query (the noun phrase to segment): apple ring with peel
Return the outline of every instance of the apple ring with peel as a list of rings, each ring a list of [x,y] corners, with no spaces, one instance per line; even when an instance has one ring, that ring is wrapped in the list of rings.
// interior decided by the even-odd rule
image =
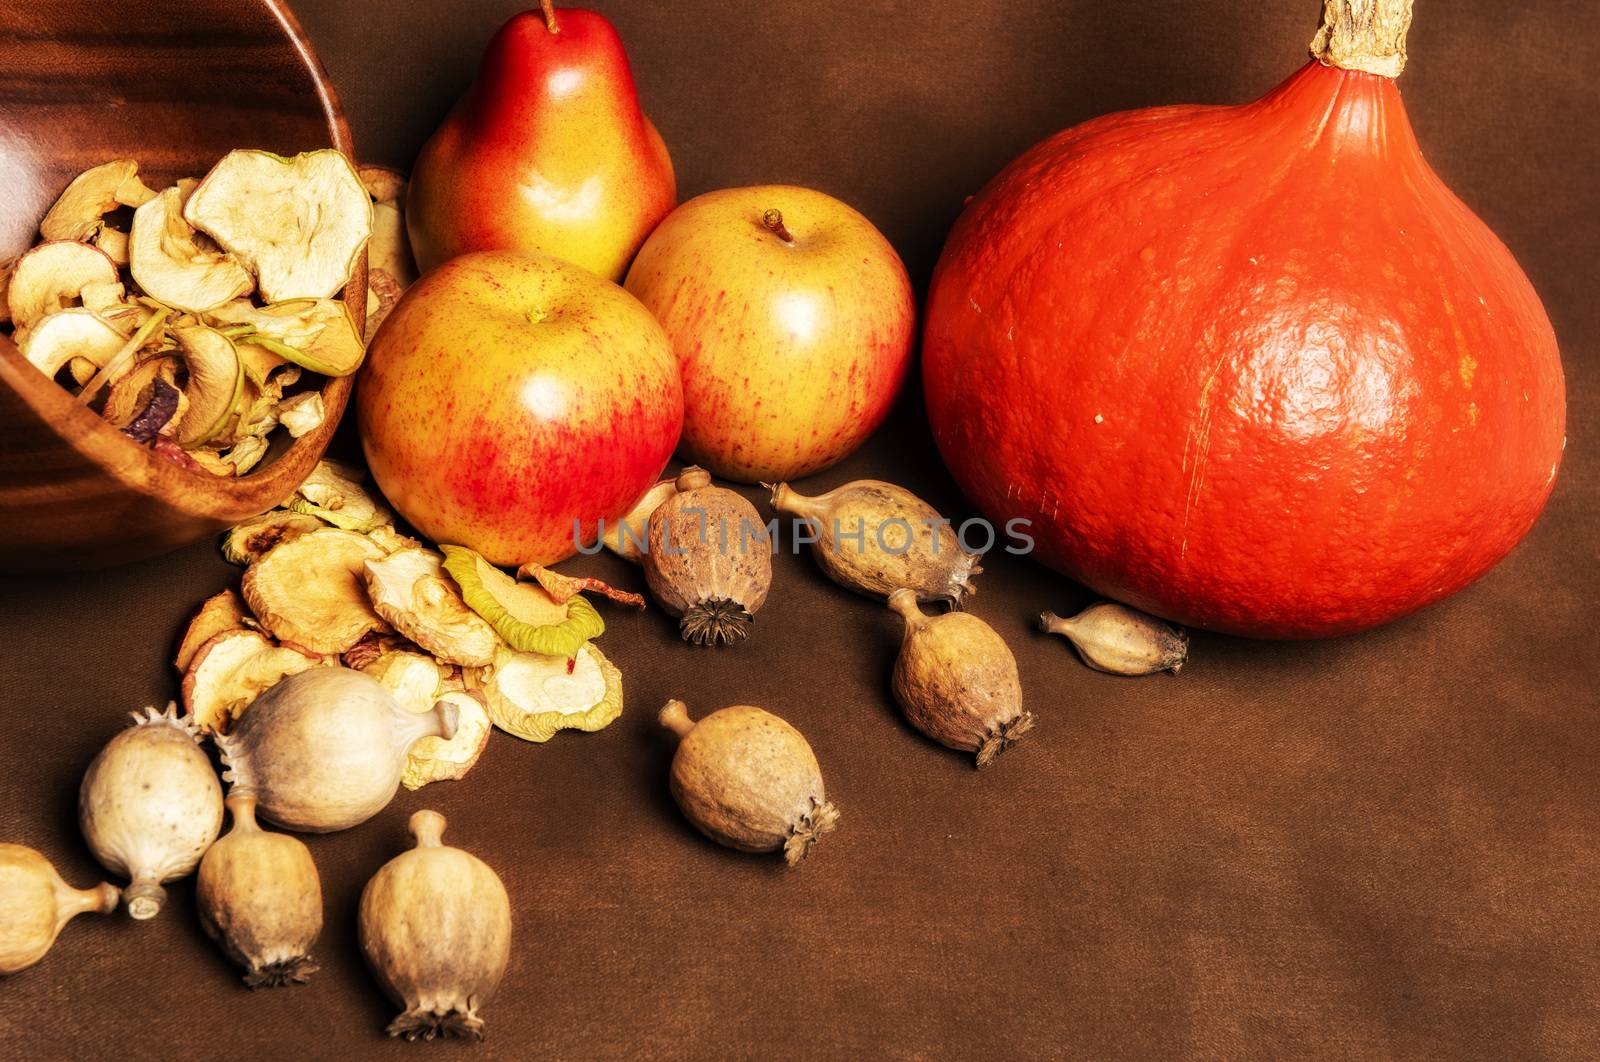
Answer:
[[[180,446],[190,449],[211,441],[224,431],[240,408],[244,394],[244,370],[232,340],[215,330],[204,326],[188,326],[173,329],[172,334],[184,358],[189,380],[183,390],[188,409],[179,424],[176,440]]]
[[[89,361],[97,368],[104,368],[123,348],[128,338],[100,315],[86,308],[70,308],[48,314],[22,333],[18,349],[25,359],[47,376],[54,378],[69,361],[79,358]]]
[[[343,154],[330,148],[307,152],[288,158],[260,150],[238,149],[223,157],[194,190],[184,207],[184,219],[233,255],[255,275],[264,301],[272,303],[304,298],[330,299],[346,285],[372,232],[372,203],[353,166]]]
[[[519,582],[469,548],[443,544],[444,568],[454,580],[468,606],[484,619],[514,651],[566,658],[574,656],[582,645],[604,633],[605,623],[588,599],[576,594],[562,602],[538,583]]]
[[[138,208],[156,196],[138,177],[138,163],[130,159],[118,159],[90,168],[73,179],[40,223],[40,234],[47,240],[90,241],[103,231],[105,216],[120,207]]]
[[[147,295],[167,306],[193,313],[203,312],[250,293],[256,286],[251,274],[233,256],[199,247],[194,230],[184,221],[182,191],[173,186],[135,210],[128,246],[129,268],[134,280]]]
[[[226,631],[250,629],[253,621],[247,614],[237,593],[231,589],[225,589],[203,602],[186,627],[174,656],[174,667],[181,674],[187,672],[198,650],[213,637]]]
[[[489,718],[502,730],[529,741],[545,742],[562,728],[591,732],[601,730],[620,716],[624,702],[621,672],[590,642],[582,646],[574,657],[548,656],[502,648],[493,666],[477,675],[487,701]]]
[[[347,304],[339,299],[297,299],[257,307],[248,299],[236,299],[212,308],[205,315],[210,321],[249,328],[239,335],[239,343],[261,347],[275,356],[325,376],[345,376],[356,372],[364,358],[365,350],[361,334],[356,329]]]
[[[371,560],[365,564],[365,585],[373,607],[398,631],[440,660],[463,666],[482,667],[493,662],[501,641],[491,625],[465,603],[451,580],[446,578],[441,556],[429,550],[413,547]]]
[[[104,252],[87,243],[60,240],[41,243],[21,255],[14,264],[6,294],[10,315],[18,332],[23,332],[45,317],[78,304],[85,288],[119,283],[117,266]]]
[[[240,628],[220,632],[203,644],[195,653],[182,681],[181,696],[184,709],[192,724],[203,732],[226,733],[255,699],[285,677],[322,665],[323,661],[292,648],[276,645],[258,631]]]

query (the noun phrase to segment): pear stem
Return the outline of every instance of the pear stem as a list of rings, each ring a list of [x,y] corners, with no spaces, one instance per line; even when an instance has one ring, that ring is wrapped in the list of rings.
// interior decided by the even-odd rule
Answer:
[[[767,209],[762,216],[762,225],[785,243],[791,245],[795,243],[794,238],[786,226],[781,211],[777,209]]]
[[[543,16],[548,32],[556,35],[559,31],[555,16],[555,9],[553,0],[540,0],[540,5]]]

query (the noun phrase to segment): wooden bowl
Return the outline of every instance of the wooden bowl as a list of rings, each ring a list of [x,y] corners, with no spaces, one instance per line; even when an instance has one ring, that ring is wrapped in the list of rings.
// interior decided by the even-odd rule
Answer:
[[[37,241],[37,224],[71,178],[88,167],[120,156],[138,160],[147,183],[159,188],[183,176],[202,176],[227,150],[254,146],[285,154],[332,145],[354,157],[349,129],[328,78],[293,15],[277,0],[0,0],[0,48],[8,72],[0,78],[0,259],[10,259]],[[101,567],[170,551],[272,507],[289,495],[322,455],[350,396],[351,379],[331,379],[324,385],[325,422],[248,476],[233,479],[187,470],[133,442],[24,360],[12,342],[0,337],[0,571],[36,572]],[[365,318],[365,264],[344,292],[359,330]]]

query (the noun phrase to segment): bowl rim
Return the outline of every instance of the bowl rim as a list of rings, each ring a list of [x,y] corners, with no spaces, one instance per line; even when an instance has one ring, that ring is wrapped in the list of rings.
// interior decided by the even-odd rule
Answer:
[[[56,437],[124,487],[157,500],[169,508],[195,518],[231,523],[247,518],[281,503],[302,481],[329,445],[352,393],[354,376],[327,378],[321,390],[325,414],[321,425],[299,438],[265,466],[242,477],[224,477],[182,466],[133,441],[79,401],[74,395],[26,361],[11,338],[0,336],[0,385],[8,389],[53,430]],[[281,0],[256,0],[276,21],[308,73],[320,104],[331,145],[356,163],[349,124],[326,71],[295,16]],[[364,328],[366,312],[366,250],[342,294],[359,331]]]

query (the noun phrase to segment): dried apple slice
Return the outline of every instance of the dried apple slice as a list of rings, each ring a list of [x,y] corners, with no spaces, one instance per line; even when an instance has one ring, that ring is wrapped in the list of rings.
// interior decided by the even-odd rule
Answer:
[[[442,661],[465,666],[485,666],[493,661],[500,641],[493,628],[463,602],[454,584],[445,578],[440,556],[426,549],[405,549],[365,564],[366,586],[374,609],[398,631]]]
[[[596,577],[584,576],[573,576],[551,570],[537,563],[530,562],[517,570],[517,580],[532,580],[545,590],[557,603],[566,603],[584,591],[592,591],[618,603],[641,609],[646,608],[646,600],[642,595],[615,587]]]
[[[151,452],[181,467],[197,471],[207,471],[207,468],[194,458],[189,452],[184,450],[172,439],[164,435],[158,435],[151,444]]]
[[[134,160],[118,159],[96,166],[78,175],[67,187],[39,225],[44,240],[65,240],[86,241],[96,236],[103,226],[104,216],[121,206],[138,208],[156,195],[138,178],[138,164]]]
[[[226,154],[202,181],[184,207],[184,218],[244,263],[255,274],[263,299],[270,303],[302,298],[329,299],[345,287],[372,232],[371,200],[349,160],[335,149],[321,149],[287,158],[259,150],[241,149]]]
[[[266,456],[270,446],[264,434],[256,434],[242,437],[224,453],[220,455],[222,460],[233,468],[233,476],[245,476]]]
[[[232,465],[223,460],[220,455],[213,451],[201,448],[187,451],[190,460],[198,469],[219,477],[232,477],[235,471]]]
[[[443,545],[444,567],[453,578],[468,606],[486,621],[507,644],[518,651],[565,658],[573,656],[584,643],[604,632],[604,621],[589,602],[579,595],[561,603],[538,584],[519,583],[467,547]]]
[[[180,674],[187,672],[198,650],[213,637],[226,631],[248,629],[249,618],[237,593],[231,589],[225,589],[205,601],[191,619],[179,643],[174,659],[174,666]]]
[[[314,517],[283,511],[273,511],[245,521],[233,527],[225,534],[222,544],[223,555],[231,564],[248,565],[260,559],[278,545],[326,527],[324,523]]]
[[[202,732],[225,733],[256,697],[285,677],[320,666],[322,662],[288,647],[275,645],[258,631],[239,629],[218,633],[198,649],[185,673],[181,686],[182,701],[187,715]]]
[[[110,387],[102,413],[103,418],[114,426],[121,428],[131,424],[147,405],[155,382],[159,380],[176,389],[177,372],[182,362],[174,353],[151,355],[139,360]],[[182,395],[178,392],[178,406],[171,419],[176,420],[182,409]]]
[[[356,670],[365,670],[392,653],[405,651],[420,652],[420,647],[401,635],[390,632],[371,632],[365,635],[354,645],[342,654],[341,661],[346,667]]]
[[[399,650],[386,653],[363,669],[370,676],[380,682],[403,707],[419,713],[429,711],[441,692],[446,670],[435,658],[420,652]]]
[[[281,395],[281,385],[258,385],[245,374],[242,383],[240,400],[228,425],[208,442],[211,447],[219,450],[237,446],[248,438],[264,436],[278,426],[274,408]]]
[[[84,289],[93,285],[117,284],[119,280],[116,264],[99,249],[87,243],[61,240],[39,244],[17,258],[6,293],[12,319],[19,332],[45,317],[78,303]]]
[[[373,609],[364,587],[365,563],[384,558],[381,550],[359,533],[325,527],[279,544],[246,569],[241,588],[243,597],[264,628],[280,640],[315,653],[343,653],[370,631],[387,629],[387,624]]]
[[[248,379],[258,384],[264,383],[278,370],[289,363],[286,359],[260,345],[237,341],[242,333],[236,333],[234,328],[243,328],[248,326],[225,327],[224,319],[215,314],[206,314],[207,321],[224,334],[236,339],[236,347]]]
[[[120,431],[137,443],[149,443],[162,430],[177,420],[180,412],[182,395],[175,387],[159,377],[152,381],[145,405]]]
[[[212,328],[196,325],[172,329],[172,335],[183,355],[189,380],[183,391],[189,408],[180,425],[176,440],[182,447],[190,448],[206,443],[224,431],[240,406],[245,378],[242,365],[232,341]]]
[[[165,338],[163,327],[171,311],[164,308],[150,314],[128,338],[121,348],[81,390],[75,400],[81,405],[87,405],[105,385],[120,379],[147,345],[163,343]],[[157,352],[164,353],[165,347]]]
[[[381,325],[398,303],[405,290],[404,286],[384,270],[374,269],[368,272],[368,309],[364,340],[369,346]]]
[[[130,264],[129,251],[129,234],[109,226],[102,226],[90,241],[120,267],[125,267]]]
[[[119,309],[125,305],[126,291],[121,281],[91,283],[83,287],[79,294],[79,299],[83,307],[104,314]]]
[[[130,270],[135,281],[151,297],[165,305],[198,314],[249,293],[255,285],[250,273],[232,256],[203,249],[197,242],[195,232],[182,217],[182,194],[177,187],[167,189],[135,211],[129,239]]]
[[[137,331],[158,312],[141,302],[126,300],[118,304],[109,306],[101,312],[101,316],[120,331],[130,335]]]
[[[490,717],[497,727],[525,740],[544,742],[563,728],[594,732],[610,724],[622,713],[623,697],[621,674],[592,644],[584,644],[574,657],[550,656],[502,649],[492,668],[480,675]]]
[[[298,300],[257,307],[245,298],[215,308],[205,316],[215,323],[246,326],[252,330],[239,335],[240,342],[257,346],[279,361],[290,361],[323,375],[338,376],[348,375],[358,368],[364,355],[364,348],[345,303],[335,299]]]
[[[300,438],[320,427],[326,416],[323,398],[320,392],[307,391],[282,400],[273,408],[274,416],[292,438]]]
[[[396,553],[406,549],[421,548],[423,544],[419,540],[400,533],[391,523],[382,523],[369,529],[366,533],[370,539],[388,554]]]
[[[68,375],[75,385],[81,386],[93,378],[99,367],[87,358],[76,356],[69,358],[66,366]]]
[[[370,164],[364,164],[358,167],[358,175],[363,186],[374,201],[379,204],[392,205],[402,205],[407,185],[407,177],[399,171],[389,167]]]
[[[346,304],[334,299],[297,300],[256,308],[244,299],[215,309],[207,316],[215,320],[251,326],[254,331],[240,334],[240,342],[259,346],[280,358],[326,376],[345,376],[357,371],[364,357],[365,348]]]
[[[444,690],[437,699],[450,702],[457,710],[457,725],[455,735],[449,741],[436,737],[424,737],[409,748],[401,779],[407,790],[415,790],[433,782],[457,780],[465,776],[480,757],[489,740],[492,726],[487,710],[485,695],[478,691]]]
[[[379,525],[392,522],[392,514],[378,504],[360,483],[364,475],[356,469],[326,459],[319,462],[284,505],[293,511],[316,516],[335,527],[365,532]]]
[[[255,379],[246,364],[241,399],[234,421],[213,442],[213,446],[236,445],[249,437],[264,437],[279,424],[278,410],[283,398],[284,388],[294,381],[290,370],[299,371],[290,366],[269,375],[263,380]],[[241,351],[241,363],[245,363],[240,347]]]
[[[373,228],[368,250],[368,285],[370,300],[365,336],[368,343],[405,291],[417,278],[417,269],[410,249],[402,205],[399,200],[404,193],[404,182],[401,178],[397,187],[367,185],[378,201],[373,208]],[[396,196],[391,202],[378,197],[379,190]]]
[[[72,358],[84,358],[98,367],[105,367],[120,352],[127,340],[125,336],[95,312],[80,307],[50,313],[22,334],[19,350],[28,362],[52,379]]]

